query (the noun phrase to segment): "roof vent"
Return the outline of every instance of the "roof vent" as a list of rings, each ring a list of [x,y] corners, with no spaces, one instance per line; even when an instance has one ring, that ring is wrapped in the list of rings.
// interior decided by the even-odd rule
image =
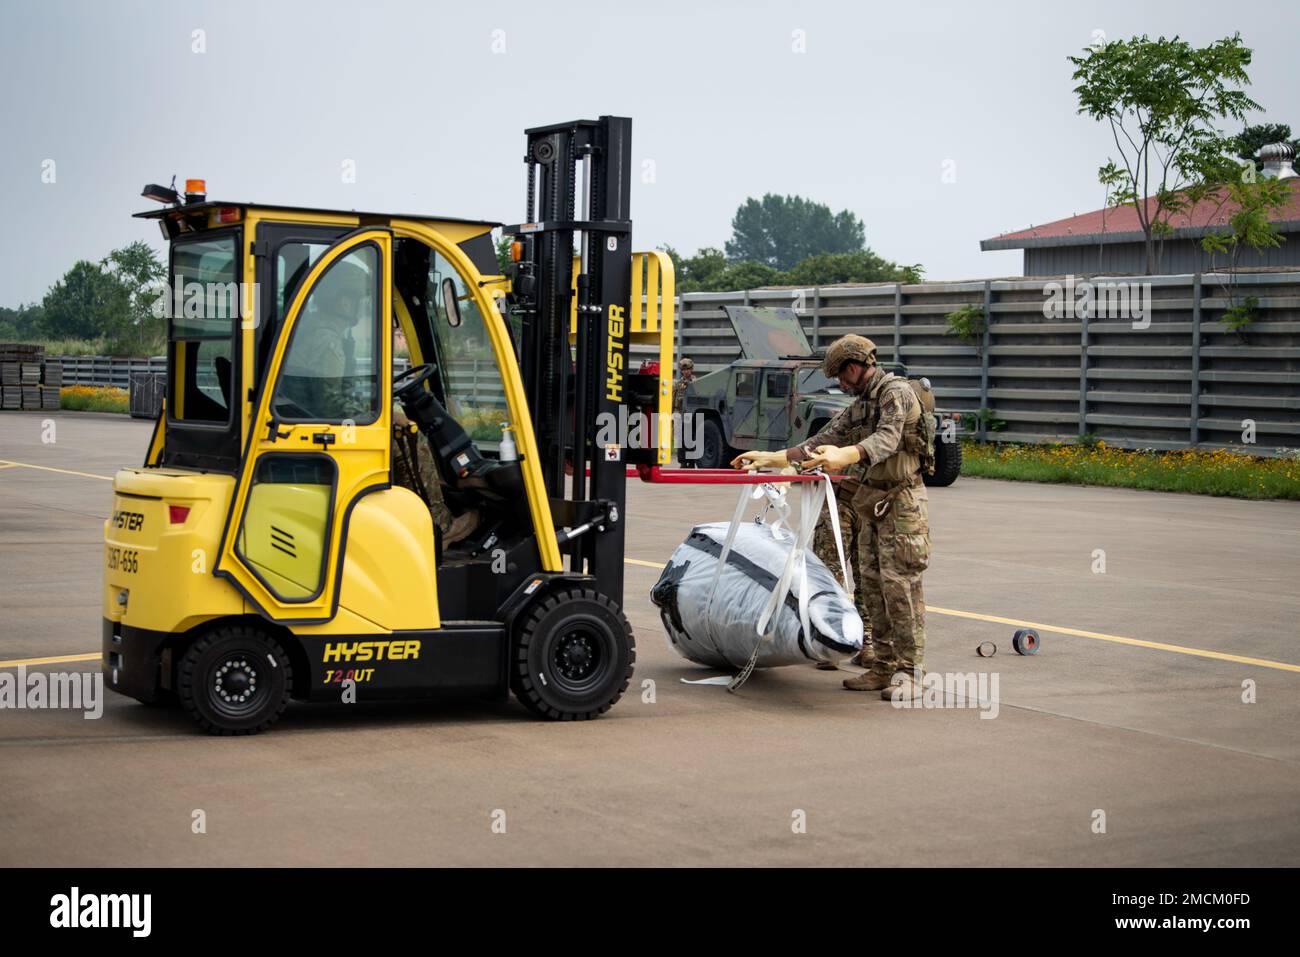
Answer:
[[[1272,178],[1284,179],[1298,176],[1292,164],[1295,158],[1295,149],[1289,143],[1279,142],[1265,145],[1261,148],[1257,158],[1262,164],[1262,175]]]

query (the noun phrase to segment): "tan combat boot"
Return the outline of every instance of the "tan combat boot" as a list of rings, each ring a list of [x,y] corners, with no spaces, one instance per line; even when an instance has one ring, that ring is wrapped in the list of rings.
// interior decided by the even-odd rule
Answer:
[[[899,679],[896,684],[892,677],[889,684],[881,690],[881,698],[886,701],[913,699],[918,700],[922,697],[923,687],[920,681],[914,680],[913,672],[899,672],[893,677]]]
[[[872,671],[868,671],[858,675],[844,679],[843,685],[846,689],[854,691],[876,691],[890,688],[890,676],[884,675]]]
[[[443,535],[443,543],[445,547],[463,540],[473,532],[479,523],[479,515],[477,509],[470,509],[460,515],[454,517],[450,529]]]

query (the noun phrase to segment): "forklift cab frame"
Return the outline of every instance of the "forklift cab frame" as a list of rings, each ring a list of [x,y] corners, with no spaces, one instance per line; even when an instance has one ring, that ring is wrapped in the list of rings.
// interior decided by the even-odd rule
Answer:
[[[621,342],[608,338],[597,311],[583,317],[565,296],[543,309],[526,296],[506,307],[511,282],[499,272],[489,222],[218,202],[187,195],[189,201],[138,215],[158,221],[171,245],[167,400],[142,467],[117,473],[113,517],[106,525],[103,664],[109,687],[144,701],[178,698],[200,725],[213,733],[249,733],[270,727],[291,697],[313,700],[370,699],[450,693],[502,696],[510,689],[534,713],[560,719],[594,717],[615,703],[630,679],[635,646],[621,607],[623,486],[627,475],[620,454],[601,473],[610,498],[596,502],[574,483],[568,496],[547,470],[535,428],[552,410],[537,407],[546,376],[530,364],[529,345],[549,348],[546,330],[556,331],[583,358],[584,325],[596,326],[601,375],[635,338],[669,348],[660,368],[672,369],[672,264],[661,254],[631,254],[626,223],[617,247],[639,279],[649,270],[664,310],[629,309],[630,283],[616,280],[602,292],[608,314],[628,317]],[[495,481],[448,489],[451,501],[477,497],[492,517],[472,547],[440,550],[428,507],[418,494],[393,484],[393,328],[404,333],[413,364],[432,366],[425,389],[439,410],[469,432]],[[460,356],[439,354],[456,334],[479,348],[471,378],[475,399],[484,378],[500,390],[496,409],[471,409],[455,395]],[[669,379],[630,386],[614,405],[638,402],[642,411],[668,411]],[[617,549],[617,592],[600,575],[591,541]],[[212,284],[226,290],[239,290],[236,315],[208,317]],[[515,461],[494,460],[501,422],[508,422],[518,450]],[[573,425],[580,453],[597,469],[593,438],[579,432],[590,408]],[[627,461],[667,462],[670,448],[627,451]],[[439,301],[446,278],[458,291],[460,322]],[[531,271],[549,270],[541,242],[531,241]],[[575,265],[571,288],[592,292],[586,275]],[[558,436],[547,422],[548,453]],[[577,123],[599,131],[606,119]]]

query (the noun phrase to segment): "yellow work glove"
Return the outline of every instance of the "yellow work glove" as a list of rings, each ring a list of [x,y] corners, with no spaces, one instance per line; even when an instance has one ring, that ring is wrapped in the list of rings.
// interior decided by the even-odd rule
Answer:
[[[858,446],[837,447],[830,445],[823,445],[814,450],[813,455],[800,463],[804,470],[821,468],[829,472],[838,472],[860,461],[861,457],[861,451]]]
[[[752,470],[758,468],[783,468],[789,464],[784,450],[777,451],[744,451],[729,463],[734,468]]]

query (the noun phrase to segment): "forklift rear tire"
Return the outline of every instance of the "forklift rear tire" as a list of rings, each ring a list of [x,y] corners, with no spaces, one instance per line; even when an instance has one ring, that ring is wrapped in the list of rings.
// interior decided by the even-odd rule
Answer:
[[[630,624],[617,604],[607,597],[589,588],[567,588],[548,595],[529,612],[517,634],[511,662],[511,689],[522,704],[535,714],[553,720],[587,720],[602,714],[618,701],[630,683],[635,657],[635,644]]]
[[[292,688],[292,666],[283,648],[260,628],[243,623],[216,628],[193,641],[180,660],[178,669],[177,692],[183,707],[199,726],[210,734],[223,735],[254,734],[270,728],[280,717],[287,706]]]

